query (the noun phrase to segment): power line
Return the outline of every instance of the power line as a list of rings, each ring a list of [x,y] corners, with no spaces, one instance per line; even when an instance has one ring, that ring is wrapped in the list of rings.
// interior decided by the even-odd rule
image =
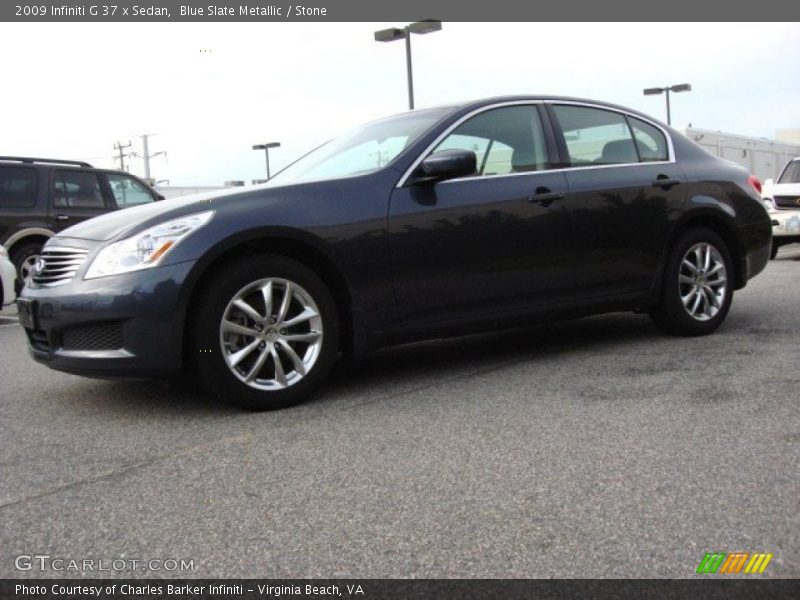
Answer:
[[[148,138],[157,134],[143,134],[139,136],[142,140],[143,151],[142,156],[144,164],[144,179],[149,182],[151,182],[150,165],[150,159],[163,154],[166,160],[167,152],[165,151],[161,151],[150,154],[148,144]],[[135,153],[133,153],[134,156],[139,156]]]
[[[130,141],[126,145],[122,145],[118,140],[114,146],[114,149],[118,154],[113,157],[114,160],[119,160],[120,166],[120,171],[126,171],[125,162],[125,158],[130,157],[135,155],[132,152],[124,153],[124,149],[129,148],[133,145]]]

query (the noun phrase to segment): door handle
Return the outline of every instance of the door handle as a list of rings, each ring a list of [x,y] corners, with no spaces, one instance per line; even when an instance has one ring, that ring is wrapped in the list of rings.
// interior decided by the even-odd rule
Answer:
[[[562,199],[565,197],[565,193],[561,192],[552,192],[548,187],[541,186],[536,188],[535,192],[529,196],[528,200],[544,207],[548,207],[556,200]]]
[[[680,184],[681,182],[680,180],[668,177],[669,176],[660,173],[652,183],[653,186],[662,188],[667,189],[673,186]]]
[[[65,221],[69,220],[69,216],[64,214],[59,214],[55,216],[55,219],[58,221]]]

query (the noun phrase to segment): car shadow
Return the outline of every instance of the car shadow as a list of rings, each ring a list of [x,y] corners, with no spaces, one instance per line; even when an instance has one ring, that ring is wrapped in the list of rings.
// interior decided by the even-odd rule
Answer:
[[[443,374],[472,373],[504,367],[513,364],[606,347],[620,349],[642,341],[671,338],[658,331],[647,316],[628,313],[609,314],[516,329],[408,344],[383,350],[358,361],[340,360],[319,392],[309,402],[271,414],[281,414],[359,405],[361,397],[374,397],[377,387],[379,398],[391,395],[398,386],[410,387],[430,385],[430,380]],[[209,397],[188,378],[174,381],[142,380],[138,381],[95,380],[92,384],[91,397],[84,398],[83,406],[103,412],[141,412],[158,411],[165,414],[222,415],[249,414],[236,408],[218,403]],[[727,322],[717,335],[724,334]]]
[[[647,316],[627,313],[619,313],[494,332],[408,344],[379,351],[360,362],[340,364],[331,377],[333,382],[354,377],[364,380],[393,376],[410,378],[439,372],[443,369],[455,369],[468,366],[525,360],[534,360],[580,349],[605,345],[614,346],[649,337],[660,335]]]

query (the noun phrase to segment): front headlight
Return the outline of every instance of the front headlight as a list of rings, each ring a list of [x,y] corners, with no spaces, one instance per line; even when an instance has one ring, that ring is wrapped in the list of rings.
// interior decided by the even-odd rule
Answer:
[[[212,218],[214,211],[212,210],[183,217],[162,223],[141,232],[129,238],[111,244],[100,251],[91,264],[83,279],[90,279],[150,268],[158,265],[163,259],[179,242],[204,225]]]

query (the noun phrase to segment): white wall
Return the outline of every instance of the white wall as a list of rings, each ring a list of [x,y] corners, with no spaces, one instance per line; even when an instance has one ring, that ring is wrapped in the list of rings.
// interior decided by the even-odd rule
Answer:
[[[793,158],[800,156],[800,144],[796,144],[761,138],[748,137],[730,133],[693,128],[687,128],[684,133],[691,139],[713,154],[741,165],[746,168],[763,182],[769,178],[776,178],[787,162]]]

